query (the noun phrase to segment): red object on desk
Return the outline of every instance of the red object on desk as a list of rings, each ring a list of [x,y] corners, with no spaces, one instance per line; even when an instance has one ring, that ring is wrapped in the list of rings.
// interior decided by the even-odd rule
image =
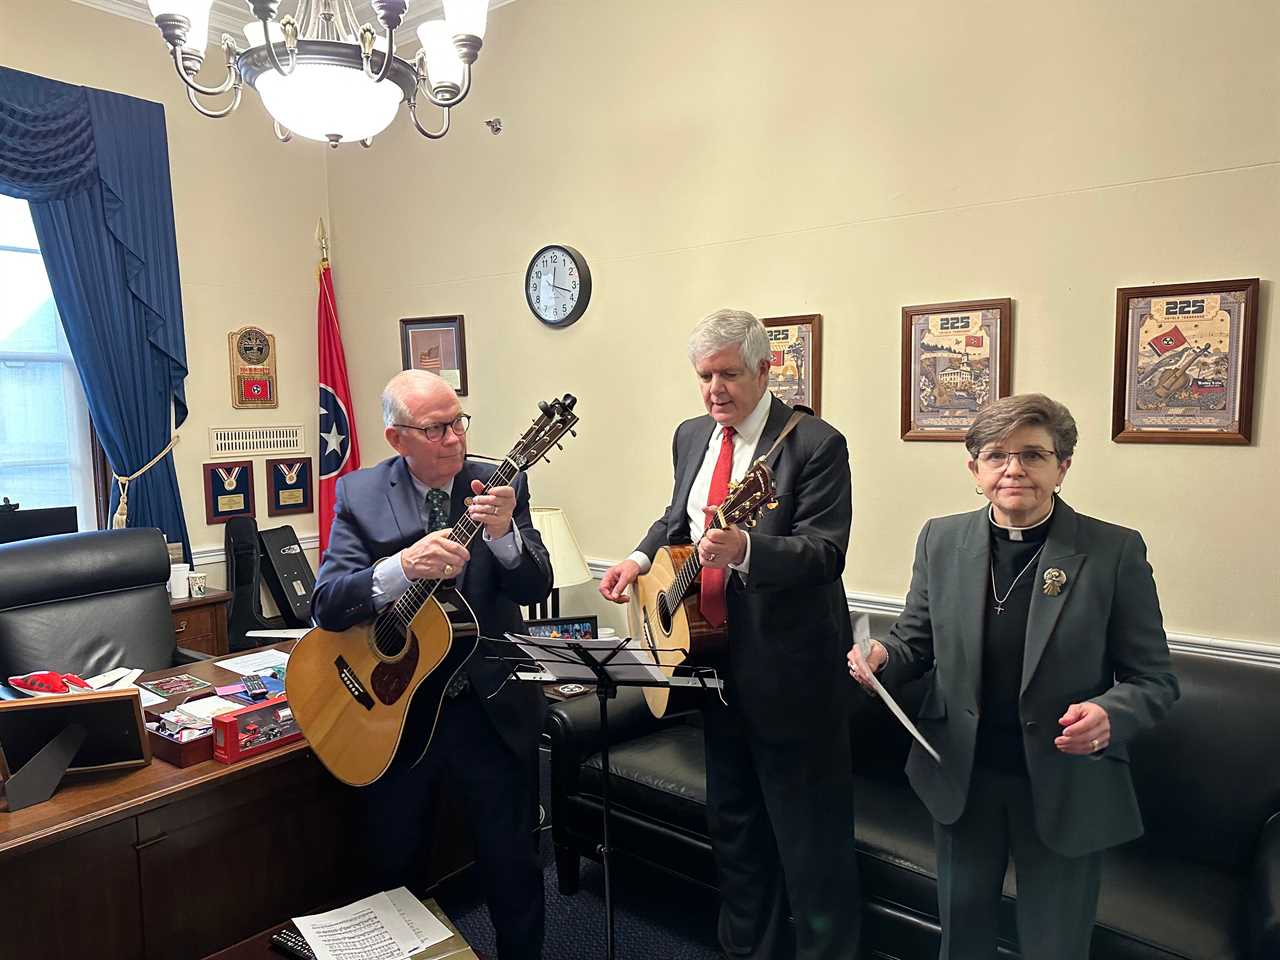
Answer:
[[[214,744],[213,758],[224,763],[231,763],[300,740],[303,735],[289,711],[286,695],[217,715],[213,717]]]

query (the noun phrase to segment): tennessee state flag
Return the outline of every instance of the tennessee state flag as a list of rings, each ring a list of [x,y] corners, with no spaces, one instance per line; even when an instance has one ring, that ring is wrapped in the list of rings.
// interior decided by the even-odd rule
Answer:
[[[323,258],[319,269],[318,326],[319,441],[318,470],[319,477],[318,522],[321,558],[327,549],[333,516],[336,484],[339,477],[360,467],[360,459],[355,426],[355,413],[352,402],[329,261]]]
[[[965,346],[970,347],[981,348],[983,344],[983,335],[966,335],[965,340]]]
[[[1174,326],[1150,339],[1148,343],[1157,355],[1161,355],[1187,343],[1186,338],[1175,324]]]

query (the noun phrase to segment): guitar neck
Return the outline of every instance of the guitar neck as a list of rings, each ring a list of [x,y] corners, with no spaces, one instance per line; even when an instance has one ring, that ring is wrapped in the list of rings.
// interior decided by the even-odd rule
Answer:
[[[673,610],[683,603],[702,569],[701,561],[695,548],[682,566],[671,586],[667,592]],[[723,528],[718,511],[708,526],[707,530]]]

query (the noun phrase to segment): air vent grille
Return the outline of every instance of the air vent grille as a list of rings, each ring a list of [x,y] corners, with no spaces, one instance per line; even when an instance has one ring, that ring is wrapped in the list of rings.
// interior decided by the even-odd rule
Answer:
[[[210,427],[210,457],[217,459],[222,459],[305,453],[304,438],[304,429],[302,425],[275,425],[248,427]]]

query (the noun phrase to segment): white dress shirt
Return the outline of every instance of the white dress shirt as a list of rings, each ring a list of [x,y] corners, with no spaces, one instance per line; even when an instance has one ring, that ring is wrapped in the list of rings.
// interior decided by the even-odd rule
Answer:
[[[686,507],[689,523],[691,541],[696,544],[705,532],[707,507],[712,479],[720,452],[724,428],[718,423],[713,430],[702,462],[691,487]],[[733,440],[733,455],[730,482],[741,480],[753,462],[754,454],[767,420],[773,396],[767,389],[752,411],[737,427]],[[741,564],[731,564],[730,569],[737,571],[744,580],[750,569],[750,538],[748,534],[746,550]],[[647,573],[652,566],[652,559],[639,550],[628,557],[639,565],[641,574]]]

